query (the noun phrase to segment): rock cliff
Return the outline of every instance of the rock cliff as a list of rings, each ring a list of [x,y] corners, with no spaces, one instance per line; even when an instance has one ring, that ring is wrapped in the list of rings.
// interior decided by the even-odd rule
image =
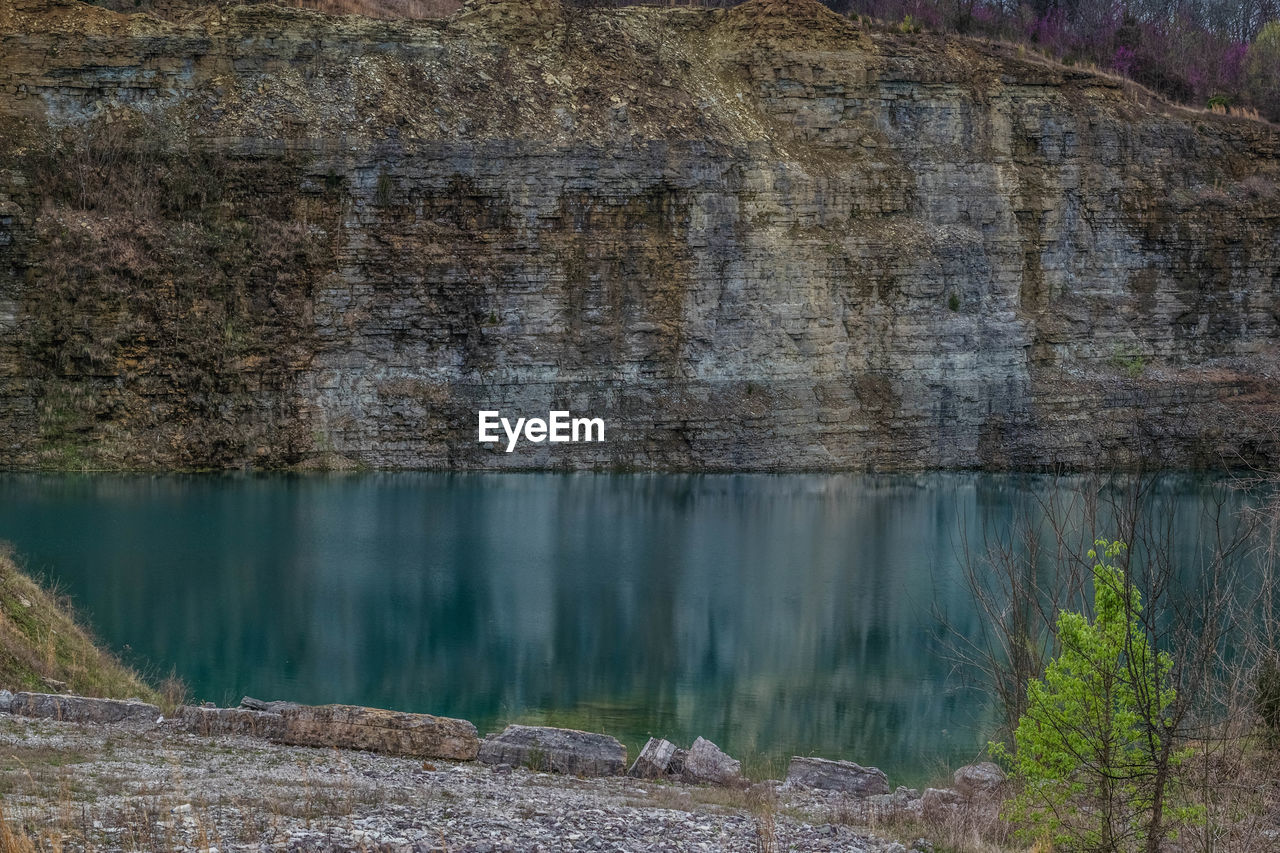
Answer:
[[[165,20],[58,0],[11,0],[0,12],[0,465],[13,468],[290,466],[809,469],[1015,468],[1131,461],[1151,453],[1169,467],[1275,461],[1280,372],[1280,143],[1274,126],[1174,108],[1117,79],[1049,63],[996,44],[865,29],[808,0],[755,0],[730,10],[567,10],[551,0],[471,0],[451,19],[409,23],[333,17],[270,6],[214,6]],[[475,441],[478,408],[531,417],[557,408],[606,419],[604,444],[523,444],[514,454]]]

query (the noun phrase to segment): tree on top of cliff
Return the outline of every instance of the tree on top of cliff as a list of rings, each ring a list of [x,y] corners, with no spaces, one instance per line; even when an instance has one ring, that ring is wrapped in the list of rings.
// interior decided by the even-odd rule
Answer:
[[[1263,112],[1272,117],[1280,117],[1280,19],[1266,25],[1248,50],[1245,80],[1245,88],[1249,97]]]
[[[843,15],[862,15],[891,27],[904,23],[909,32],[921,28],[1021,42],[1065,63],[1126,76],[1180,103],[1223,110],[1255,108],[1267,119],[1280,122],[1280,20],[1280,0],[1218,0],[1197,4],[1111,0],[806,0],[465,0],[403,0],[86,0],[121,12],[146,11],[174,17],[199,7],[237,3],[273,2],[333,14],[352,14],[383,18],[442,18],[453,14],[478,15],[530,26],[558,18],[567,9],[646,5],[709,8],[743,7],[753,16],[811,29],[830,9]]]

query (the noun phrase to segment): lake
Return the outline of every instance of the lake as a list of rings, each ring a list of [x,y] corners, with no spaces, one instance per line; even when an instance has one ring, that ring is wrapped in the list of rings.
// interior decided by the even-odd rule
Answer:
[[[22,565],[62,586],[105,642],[154,674],[179,673],[197,699],[234,704],[244,695],[312,703],[351,703],[464,717],[488,732],[516,720],[614,733],[634,753],[651,733],[685,745],[702,734],[761,772],[781,773],[791,754],[812,754],[881,766],[895,783],[921,784],[943,768],[976,758],[994,731],[984,696],[945,656],[933,606],[939,602],[963,631],[977,628],[960,580],[964,541],[1001,528],[1049,486],[1041,477],[937,473],[923,476],[803,475],[471,474],[376,473],[343,475],[0,475],[0,538],[12,542]],[[1193,558],[1196,522],[1211,484],[1200,477],[1169,476],[1158,486]]]

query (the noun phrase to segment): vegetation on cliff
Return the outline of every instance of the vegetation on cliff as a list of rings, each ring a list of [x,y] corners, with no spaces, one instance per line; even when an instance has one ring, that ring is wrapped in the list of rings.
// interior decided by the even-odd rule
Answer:
[[[1031,0],[1022,3],[999,0],[833,0],[828,4],[852,14],[869,15],[905,26],[1016,41],[1061,61],[1092,66],[1130,78],[1177,102],[1198,107],[1253,109],[1272,121],[1280,120],[1280,7],[1272,0],[1229,0],[1194,4],[1161,0],[1134,3],[1117,0]]]
[[[354,464],[378,468],[883,469],[1076,466],[1106,456],[1133,458],[1137,442],[1160,446],[1170,467],[1267,462],[1276,450],[1259,429],[1274,413],[1276,140],[1262,123],[1175,108],[1133,85],[981,41],[892,31],[841,17],[812,0],[757,0],[717,14],[641,7],[572,16],[551,0],[477,2],[447,21],[389,22],[256,5],[212,8],[178,20],[113,13],[79,3],[14,0],[0,17],[0,325],[0,466],[25,469],[276,468]],[[559,410],[568,399],[610,424],[610,442],[565,452],[491,453],[476,442],[476,410]]]
[[[872,20],[907,31],[928,30],[1013,41],[1069,64],[1084,64],[1130,78],[1182,104],[1264,116],[1273,121],[1280,121],[1280,6],[1273,0],[1216,0],[1200,3],[1147,0],[1138,3],[1104,0],[821,0],[826,6],[842,14]],[[464,0],[276,0],[280,3],[330,14],[407,19],[441,18],[457,12]],[[575,9],[643,5],[728,8],[747,0],[562,0]],[[88,0],[121,11],[182,12],[217,0]]]

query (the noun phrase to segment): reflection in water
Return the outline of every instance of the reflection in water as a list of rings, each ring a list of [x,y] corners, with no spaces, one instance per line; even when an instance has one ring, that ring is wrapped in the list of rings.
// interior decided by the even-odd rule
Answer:
[[[199,698],[233,704],[243,694],[318,703],[354,703],[461,716],[489,731],[508,720],[543,721],[614,733],[634,751],[650,733],[687,743],[700,734],[759,762],[807,752],[877,764],[909,782],[940,764],[975,757],[990,731],[981,696],[961,689],[940,652],[932,602],[943,601],[958,624],[971,630],[975,617],[957,590],[961,531],[1001,525],[1033,493],[1037,480],[1006,476],[942,474],[919,477],[793,476],[367,474],[346,476],[0,476],[0,539],[10,539],[27,567],[60,581],[106,640],[160,670],[176,669]],[[1186,477],[1164,481],[1173,509],[1194,521],[1204,484]]]

